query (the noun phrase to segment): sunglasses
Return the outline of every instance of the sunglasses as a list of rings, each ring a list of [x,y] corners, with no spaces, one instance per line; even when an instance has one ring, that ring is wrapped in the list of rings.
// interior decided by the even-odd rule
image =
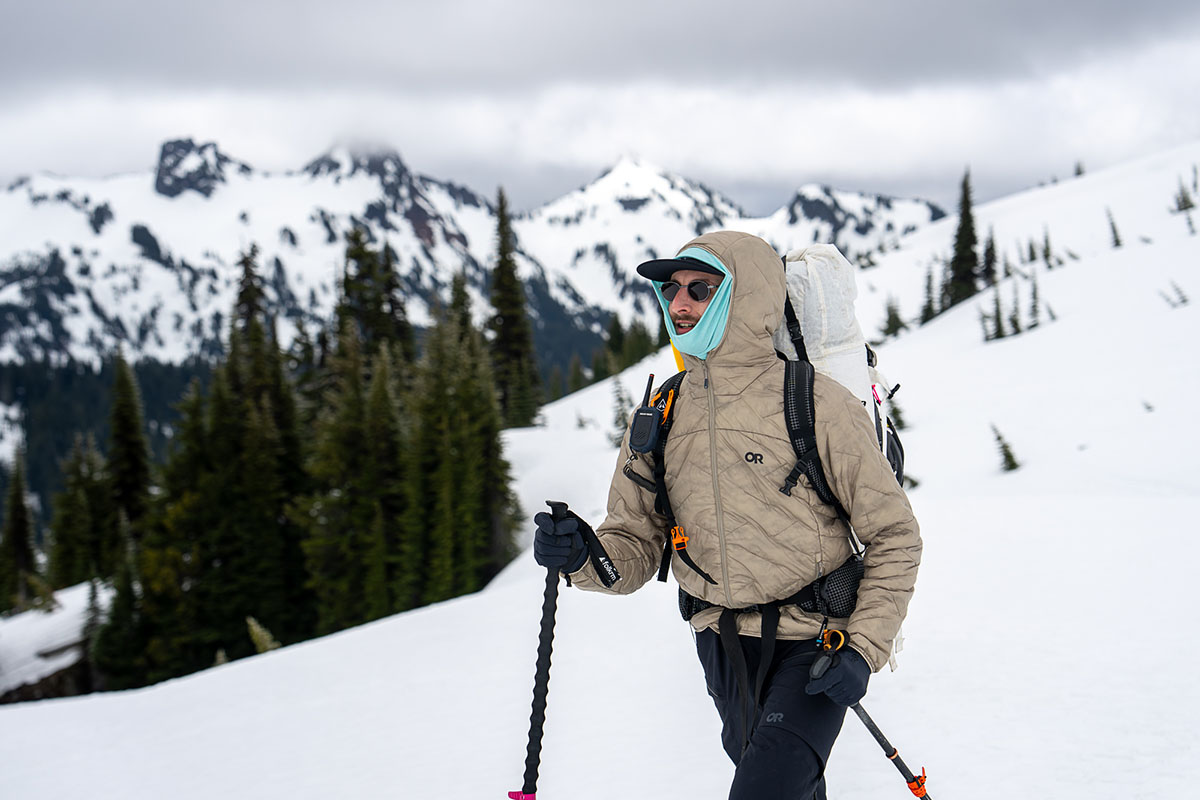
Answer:
[[[702,280],[698,279],[687,284],[686,289],[691,298],[697,302],[704,302],[717,287]],[[660,284],[660,291],[668,303],[672,301],[683,285],[675,281],[670,281]]]

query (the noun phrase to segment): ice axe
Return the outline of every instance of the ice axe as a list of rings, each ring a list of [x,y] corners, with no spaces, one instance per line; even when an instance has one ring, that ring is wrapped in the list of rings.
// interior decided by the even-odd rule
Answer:
[[[926,775],[924,767],[920,776],[915,776],[900,757],[897,750],[888,740],[860,703],[856,703],[850,706],[904,778],[913,796],[932,800],[925,787]],[[834,662],[837,653],[845,644],[845,636],[841,631],[834,630],[824,632],[821,638],[823,651],[811,668],[810,677],[814,679],[821,677]],[[833,644],[836,637],[837,643]]]

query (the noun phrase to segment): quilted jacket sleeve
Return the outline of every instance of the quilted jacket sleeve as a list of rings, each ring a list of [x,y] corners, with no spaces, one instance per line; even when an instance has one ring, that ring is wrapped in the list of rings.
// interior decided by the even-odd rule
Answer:
[[[875,672],[888,660],[893,641],[906,614],[914,588],[922,551],[919,529],[908,500],[879,449],[872,425],[860,402],[848,392],[826,386],[824,406],[818,396],[817,439],[823,464],[835,493],[849,514],[856,534],[864,546],[864,576],[860,585],[856,608],[848,623],[849,644],[864,656]]]
[[[601,544],[621,575],[621,580],[606,590],[589,562],[569,577],[580,589],[621,594],[629,594],[642,586],[656,574],[665,542],[666,519],[653,511],[654,494],[635,483],[622,473],[630,452],[627,430],[620,449],[607,501],[607,516],[596,532]],[[650,457],[640,455],[631,467],[648,479],[652,478]]]

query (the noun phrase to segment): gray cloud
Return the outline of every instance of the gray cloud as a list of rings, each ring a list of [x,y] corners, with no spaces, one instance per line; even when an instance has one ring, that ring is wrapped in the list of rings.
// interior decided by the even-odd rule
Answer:
[[[49,0],[37,3],[10,3],[0,38],[0,71],[7,76],[2,92],[40,91],[85,80],[126,89],[139,86],[264,89],[356,87],[413,91],[517,90],[564,81],[622,81],[655,78],[683,84],[805,81],[893,88],[921,84],[1014,79],[1054,71],[1082,59],[1103,58],[1145,45],[1146,41],[1200,31],[1200,5],[1191,0],[1153,0],[1136,4],[1114,0],[967,2],[948,0],[801,2],[793,0],[731,4],[712,0],[615,0],[603,3],[572,3],[550,0],[504,3],[475,0],[387,3],[374,0],[350,0],[335,5],[321,0],[212,0],[203,4],[117,0],[105,3]]]
[[[488,193],[502,183],[517,208],[529,208],[584,183],[626,152],[723,189],[753,212],[772,211],[801,183],[819,181],[846,188],[924,196],[952,206],[963,168],[971,165],[979,200],[1067,175],[1077,159],[1092,168],[1200,138],[1200,4],[1189,2],[1044,2],[967,3],[944,0],[742,3],[736,12],[713,0],[587,3],[460,0],[403,3],[215,0],[202,4],[139,0],[22,3],[6,1],[0,39],[0,186],[17,174],[45,170],[84,176],[150,168],[164,139],[185,136],[217,141],[228,152],[266,170],[295,169],[342,137],[369,138],[397,147],[414,168]]]

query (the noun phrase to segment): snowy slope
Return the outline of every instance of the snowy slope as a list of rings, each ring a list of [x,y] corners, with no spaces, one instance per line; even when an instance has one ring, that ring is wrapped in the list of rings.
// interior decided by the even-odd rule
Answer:
[[[1124,252],[1140,253],[1134,263],[1175,259],[1169,250],[1146,249],[1149,245],[1190,235],[1188,215],[1169,212],[1182,185],[1200,205],[1200,141],[1192,144],[1054,184],[1032,189],[974,207],[974,220],[981,253],[989,232],[993,235],[1001,268],[1006,259],[1019,273],[1021,306],[1029,305],[1030,278],[1046,279],[1047,267],[1041,252],[1048,236],[1054,264],[1077,265],[1112,250],[1109,211],[1121,237]],[[917,320],[924,300],[924,277],[931,266],[936,283],[951,256],[958,219],[957,214],[920,227],[904,238],[902,250],[892,249],[876,256],[877,267],[859,273],[859,313],[869,337],[883,323],[888,295],[896,297],[903,317]],[[1171,279],[1183,280],[1191,267],[1178,262],[1156,289],[1168,290]],[[1001,289],[1005,304],[1011,307],[1014,288],[1008,284]],[[1027,264],[1029,243],[1036,245],[1038,260]],[[1191,212],[1193,226],[1200,226],[1200,208]],[[1142,276],[1134,272],[1124,282],[1141,282]],[[1048,298],[1052,309],[1059,310],[1054,297]]]
[[[0,620],[0,695],[23,685],[36,683],[42,679],[78,662],[81,657],[81,641],[88,610],[89,589],[86,583],[56,592],[56,608],[45,611],[30,611]],[[111,599],[111,587],[97,586],[97,608],[106,608]]]
[[[1194,736],[1200,696],[1191,668],[1200,657],[1187,570],[1199,560],[1200,474],[1191,409],[1200,378],[1188,354],[1200,331],[1196,302],[1172,308],[1158,294],[1173,281],[1191,298],[1200,295],[1200,238],[1166,210],[1159,188],[1197,156],[1194,148],[1080,180],[1081,196],[1045,197],[1069,184],[1028,193],[979,210],[1008,236],[1040,235],[1041,224],[1079,257],[1039,277],[1039,292],[1058,318],[1016,338],[983,343],[974,300],[880,348],[883,367],[902,388],[909,470],[921,483],[910,493],[927,547],[897,672],[876,675],[865,704],[911,765],[928,767],[932,796],[987,799],[1023,794],[1054,798],[1192,798],[1200,784],[1200,749]],[[502,798],[521,784],[543,574],[526,552],[483,592],[147,689],[0,708],[0,758],[5,797],[161,798],[376,797]],[[686,625],[676,616],[674,587],[654,584],[624,599],[562,590],[539,792],[544,798],[723,798],[731,775]],[[547,407],[543,426],[508,432],[505,444],[527,515],[556,498],[598,523],[617,454],[609,444],[614,388],[606,381]],[[831,799],[908,797],[907,790],[860,725],[850,718],[829,766]],[[639,394],[647,373],[672,374],[670,354],[660,353],[619,377],[630,394]],[[876,269],[920,275],[929,251],[905,246]],[[990,425],[997,425],[1025,466],[1016,473],[1001,473]],[[1110,206],[1127,242],[1119,251],[1109,246],[1103,207]]]

